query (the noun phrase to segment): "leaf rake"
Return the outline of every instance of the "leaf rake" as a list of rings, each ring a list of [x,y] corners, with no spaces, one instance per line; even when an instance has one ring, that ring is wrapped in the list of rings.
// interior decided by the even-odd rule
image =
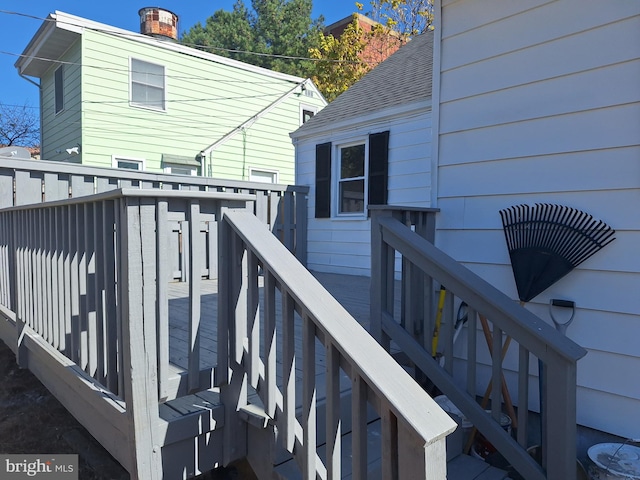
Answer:
[[[522,302],[528,302],[615,239],[613,229],[603,222],[595,220],[591,215],[570,207],[551,204],[535,204],[535,206],[521,205],[513,206],[500,211],[507,245],[519,297]]]

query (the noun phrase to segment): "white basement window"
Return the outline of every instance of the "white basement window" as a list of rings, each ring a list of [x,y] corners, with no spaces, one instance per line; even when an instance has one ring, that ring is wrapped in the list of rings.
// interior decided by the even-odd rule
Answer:
[[[112,167],[119,169],[131,170],[144,171],[144,159],[133,158],[113,155],[112,158]]]
[[[278,183],[278,171],[272,170],[265,170],[250,168],[249,181],[261,183],[269,183],[274,184]]]

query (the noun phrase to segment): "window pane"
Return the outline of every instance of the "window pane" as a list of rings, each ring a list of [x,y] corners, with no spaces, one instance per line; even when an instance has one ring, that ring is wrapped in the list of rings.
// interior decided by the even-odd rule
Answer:
[[[191,168],[186,166],[170,166],[169,169],[170,173],[173,174],[185,175],[194,176],[197,174],[197,170],[195,168]]]
[[[64,85],[63,66],[61,66],[55,71],[54,78],[55,102],[55,113],[58,113],[63,110],[64,106]]]
[[[141,83],[161,88],[164,86],[164,66],[149,63],[134,59],[132,59],[132,79],[134,82]]]
[[[302,114],[302,123],[305,123],[312,118],[315,114],[315,112],[310,110],[303,109]]]
[[[118,160],[117,163],[117,168],[123,169],[140,170],[141,170],[141,164],[138,162],[134,161]]]
[[[131,102],[135,105],[164,110],[165,106],[164,74],[165,70],[163,66],[144,62],[140,60],[132,59],[131,64]]]
[[[340,213],[351,213],[364,212],[364,180],[356,180],[354,181],[346,181],[340,183]]]
[[[345,179],[345,178],[364,177],[365,158],[365,144],[341,148],[341,159],[340,178]]]
[[[134,83],[132,86],[132,103],[142,106],[153,108],[164,109],[164,90]]]
[[[269,183],[276,184],[277,176],[276,172],[271,172],[256,170],[250,170],[250,176],[249,181],[256,182],[265,183]]]

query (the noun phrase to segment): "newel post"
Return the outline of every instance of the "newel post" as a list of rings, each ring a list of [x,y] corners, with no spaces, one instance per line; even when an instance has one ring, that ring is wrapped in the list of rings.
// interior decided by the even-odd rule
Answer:
[[[577,451],[576,442],[577,435],[576,412],[576,394],[577,372],[576,362],[564,359],[551,350],[547,364],[552,368],[546,368],[545,375],[546,405],[549,406],[543,414],[543,420],[546,424],[546,442],[543,438],[543,445],[547,445],[543,453],[543,463],[546,456],[546,467],[548,479],[559,478],[570,480],[576,479],[576,455]]]
[[[370,327],[372,336],[386,349],[390,348],[388,336],[383,334],[382,319],[384,311],[388,311],[390,305],[393,309],[394,269],[394,263],[389,261],[390,257],[389,247],[384,243],[382,231],[379,221],[381,217],[388,217],[393,215],[389,209],[379,209],[370,207],[371,219],[371,272],[370,295]]]
[[[242,259],[241,242],[233,233],[233,229],[224,214],[228,211],[223,208],[218,227],[218,348],[217,383],[220,388],[220,398],[225,408],[225,421],[223,433],[223,464],[225,465],[247,456],[247,427],[238,414],[238,410],[247,403],[247,375],[240,364],[243,354],[243,330],[238,322],[243,316],[237,314],[238,305],[242,300]]]
[[[126,197],[120,200],[121,213],[120,238],[121,245],[120,296],[122,303],[122,318],[124,395],[129,423],[129,437],[130,465],[128,469],[135,478],[162,479],[161,443],[156,431],[158,420],[158,391],[156,338],[156,271],[155,200]]]

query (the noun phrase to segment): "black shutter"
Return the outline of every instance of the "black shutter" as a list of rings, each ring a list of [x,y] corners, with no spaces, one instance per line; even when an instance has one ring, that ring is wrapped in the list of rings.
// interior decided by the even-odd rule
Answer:
[[[330,218],[331,214],[331,142],[316,145],[316,171],[315,194],[315,218]]]
[[[386,205],[388,196],[388,155],[389,131],[386,131],[369,135],[369,178],[368,203],[371,205]]]

